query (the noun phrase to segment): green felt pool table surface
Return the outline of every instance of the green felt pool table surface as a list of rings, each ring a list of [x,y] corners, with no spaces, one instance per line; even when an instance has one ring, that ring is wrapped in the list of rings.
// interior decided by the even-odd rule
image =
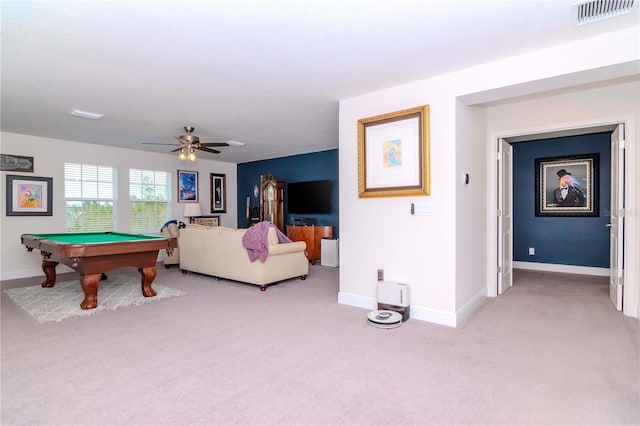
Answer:
[[[100,233],[68,233],[46,234],[30,234],[34,237],[66,244],[91,244],[117,242],[154,240],[155,239],[165,239],[167,237],[138,234],[132,234],[113,232],[102,232]]]

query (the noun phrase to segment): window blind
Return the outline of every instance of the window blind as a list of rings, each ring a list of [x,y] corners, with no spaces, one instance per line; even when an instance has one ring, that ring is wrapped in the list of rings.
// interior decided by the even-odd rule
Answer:
[[[67,232],[84,232],[115,231],[117,227],[116,203],[117,199],[117,169],[107,166],[73,163],[64,163],[65,187],[65,209],[66,223],[65,227]]]
[[[129,176],[130,199],[131,215],[131,230],[138,232],[158,232],[161,228],[169,219],[169,202],[171,201],[170,188],[170,176],[169,172],[137,169],[129,169]]]

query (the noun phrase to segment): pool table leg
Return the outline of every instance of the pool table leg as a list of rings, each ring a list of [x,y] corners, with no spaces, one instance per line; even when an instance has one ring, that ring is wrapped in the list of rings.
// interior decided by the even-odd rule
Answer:
[[[152,283],[156,275],[156,267],[155,266],[151,267],[147,267],[139,268],[138,270],[141,274],[141,286],[142,294],[146,297],[151,297],[156,296],[157,292],[151,287],[151,283]]]
[[[46,279],[41,285],[43,288],[47,288],[54,287],[56,280],[56,271],[55,269],[59,262],[47,261],[49,260],[43,260],[42,265],[43,272],[45,273]]]
[[[84,293],[85,297],[83,301],[80,305],[82,310],[87,310],[96,308],[98,304],[97,295],[99,282],[102,275],[101,272],[97,274],[81,275],[81,283]]]

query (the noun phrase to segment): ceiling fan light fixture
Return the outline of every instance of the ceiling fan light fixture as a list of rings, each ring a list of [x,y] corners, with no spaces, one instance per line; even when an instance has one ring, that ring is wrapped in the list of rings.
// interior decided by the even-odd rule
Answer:
[[[191,161],[196,161],[196,154],[192,147],[191,149],[190,147],[190,151],[188,155],[188,159]]]
[[[184,147],[181,151],[180,149],[179,155],[179,159],[182,160],[186,160],[187,158],[187,156],[185,152],[185,151]]]

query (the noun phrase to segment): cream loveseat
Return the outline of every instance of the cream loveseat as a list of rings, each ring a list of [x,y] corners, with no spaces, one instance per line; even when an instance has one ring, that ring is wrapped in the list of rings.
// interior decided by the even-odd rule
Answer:
[[[243,245],[242,239],[247,229],[236,229],[224,227],[210,227],[199,225],[189,225],[180,231],[180,267],[183,273],[192,272],[210,275],[214,277],[221,278],[259,285],[263,292],[268,284],[296,277],[305,279],[309,270],[309,263],[304,253],[307,245],[303,242],[279,243],[275,228],[268,228],[268,255],[264,263],[259,260],[250,262],[247,250]]]

